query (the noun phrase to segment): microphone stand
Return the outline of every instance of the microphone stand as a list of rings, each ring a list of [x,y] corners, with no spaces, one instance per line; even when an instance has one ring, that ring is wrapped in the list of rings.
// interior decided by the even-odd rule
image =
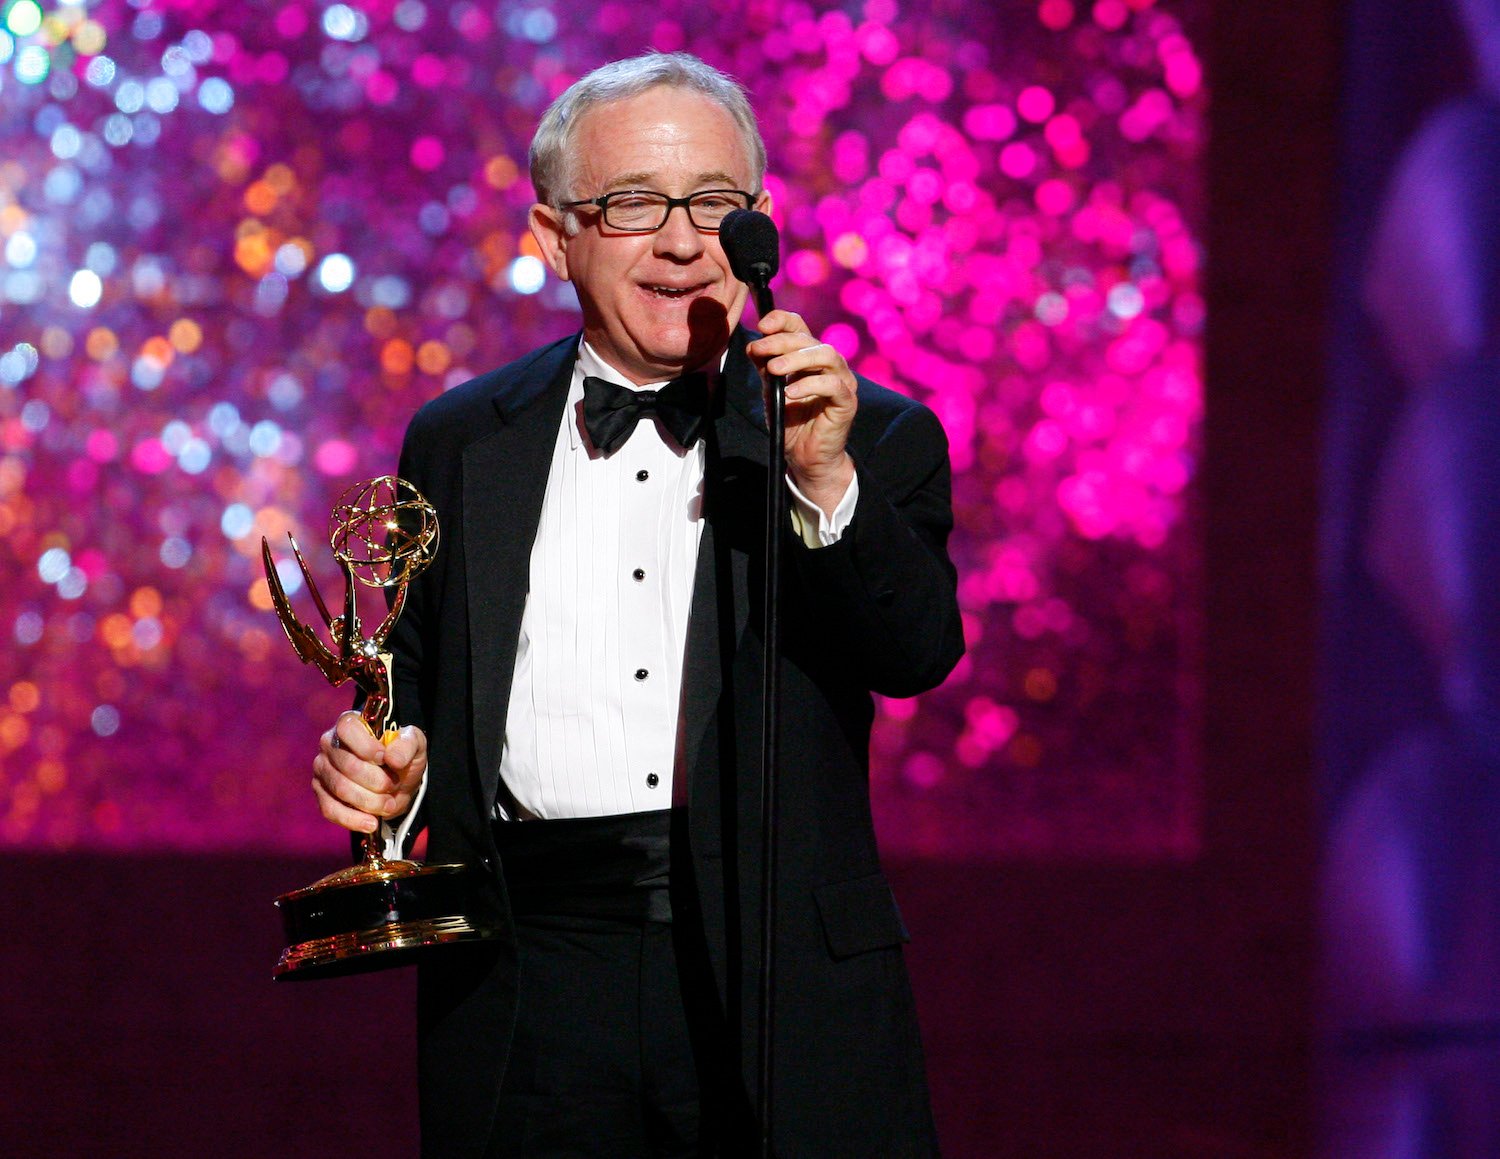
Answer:
[[[779,601],[781,574],[781,545],[787,518],[785,484],[785,376],[770,376],[766,417],[770,437],[766,506],[766,527],[763,664],[761,861],[759,1007],[758,1034],[758,1134],[760,1159],[772,1159],[772,1100],[775,954],[774,944],[778,855],[777,776],[779,767],[780,651]],[[750,286],[761,318],[776,308],[768,285],[772,270],[763,264],[752,265]]]

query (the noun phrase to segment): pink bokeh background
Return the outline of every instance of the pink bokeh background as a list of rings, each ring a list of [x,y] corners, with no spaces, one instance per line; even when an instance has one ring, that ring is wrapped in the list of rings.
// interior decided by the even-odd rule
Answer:
[[[298,664],[266,602],[258,543],[295,531],[326,593],[339,590],[323,530],[332,501],[351,481],[392,471],[405,420],[427,398],[578,326],[571,290],[545,276],[525,233],[525,148],[545,103],[590,66],[649,47],[690,49],[747,83],[767,136],[785,258],[776,293],[863,372],[932,406],[952,440],[960,594],[970,652],[943,688],[915,700],[881,702],[871,780],[886,847],[932,857],[1177,859],[1197,850],[1199,549],[1194,490],[1202,406],[1202,0],[1012,0],[983,7],[879,0],[836,6],[769,0],[638,6],[389,2],[284,6],[111,0],[70,9],[11,3],[0,36],[0,538],[0,845],[27,848],[342,850],[344,842],[317,817],[306,785],[315,736],[348,700]]]

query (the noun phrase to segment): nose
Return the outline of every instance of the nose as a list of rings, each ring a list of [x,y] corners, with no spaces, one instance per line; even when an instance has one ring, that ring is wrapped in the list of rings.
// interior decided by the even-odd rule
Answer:
[[[663,225],[653,236],[655,254],[659,256],[669,256],[681,261],[691,260],[703,252],[705,235],[694,226],[684,205],[672,206]]]

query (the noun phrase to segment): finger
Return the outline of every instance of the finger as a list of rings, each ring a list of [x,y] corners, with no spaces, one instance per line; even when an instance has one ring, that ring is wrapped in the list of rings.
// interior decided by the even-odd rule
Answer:
[[[408,791],[402,791],[391,797],[392,809],[387,819],[393,822],[397,818],[403,817],[411,809],[415,794]]]
[[[425,775],[426,762],[424,758],[412,766],[401,778],[395,788],[395,796],[404,794],[409,797],[415,793],[420,786]]]
[[[327,791],[315,777],[312,783],[322,817],[353,832],[366,833],[373,832],[378,824],[377,819],[369,814],[354,809],[340,801]]]
[[[426,743],[424,734],[414,726],[407,725],[401,728],[394,739],[385,746],[384,765],[399,777],[419,756],[425,758]]]
[[[402,795],[411,796],[419,788],[425,775],[427,763],[425,755],[420,755],[412,761],[410,765],[400,770],[389,770],[394,778],[387,795],[394,798]]]
[[[805,331],[795,331],[766,336],[755,340],[747,346],[747,353],[753,360],[762,365],[778,356],[801,349],[814,347],[820,345],[813,336]]]
[[[827,343],[811,343],[775,354],[767,361],[767,369],[770,373],[790,378],[798,374],[815,373],[848,374],[847,365],[837,350]]]
[[[385,750],[379,739],[372,734],[360,715],[351,709],[341,714],[330,734],[325,734],[329,739],[332,747],[345,750],[366,761],[377,765],[384,760]]]
[[[818,402],[831,409],[841,412],[848,411],[851,418],[857,404],[857,392],[838,376],[824,374],[797,378],[790,382],[785,395],[789,404],[799,404]]]
[[[331,758],[321,752],[313,764],[314,776],[329,794],[351,807],[379,816],[390,816],[390,797],[399,788],[385,770],[341,753]]]
[[[758,321],[757,326],[763,335],[769,336],[790,333],[811,334],[810,328],[801,316],[791,311],[779,309],[770,312]]]
[[[315,760],[315,768],[320,760],[325,763],[332,771],[375,792],[388,793],[394,788],[396,779],[383,765],[371,762],[343,744],[339,733],[331,731],[321,738],[319,754]],[[383,762],[385,750],[377,742],[375,756]],[[357,726],[363,732],[363,724]],[[368,746],[362,746],[368,752]]]

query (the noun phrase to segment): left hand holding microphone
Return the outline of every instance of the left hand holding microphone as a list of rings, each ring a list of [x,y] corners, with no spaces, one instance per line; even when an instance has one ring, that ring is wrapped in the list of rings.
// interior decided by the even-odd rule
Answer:
[[[747,346],[747,353],[764,376],[775,375],[786,378],[786,465],[799,490],[830,515],[854,476],[854,465],[845,450],[849,429],[857,409],[856,380],[846,361],[830,344],[817,342],[802,317],[789,311],[773,310],[758,321],[763,335]]]

